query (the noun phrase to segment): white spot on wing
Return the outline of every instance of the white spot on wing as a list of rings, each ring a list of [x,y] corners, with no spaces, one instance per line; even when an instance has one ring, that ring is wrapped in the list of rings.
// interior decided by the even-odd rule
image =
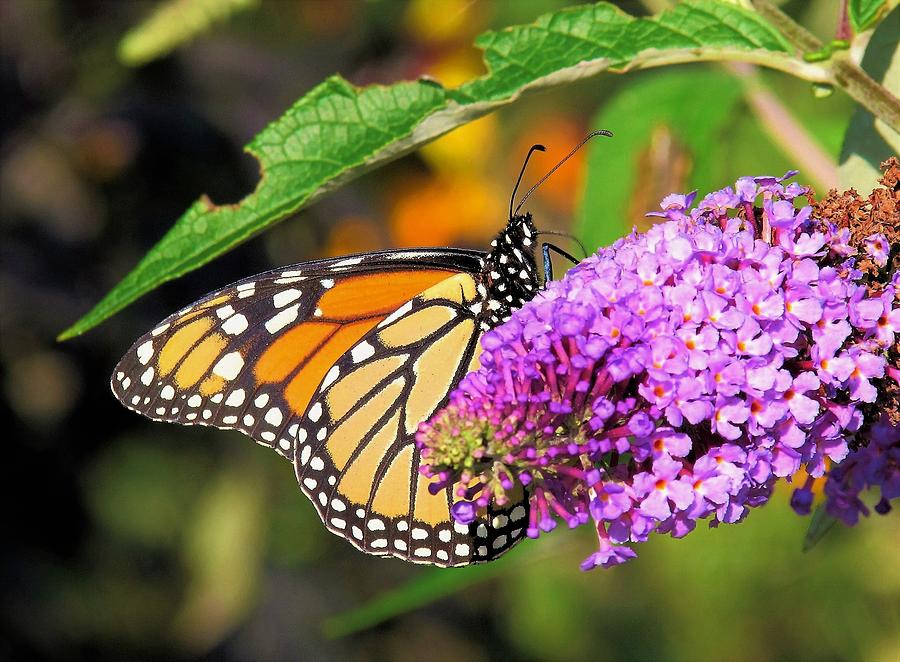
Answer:
[[[298,315],[299,305],[298,303],[283,310],[270,319],[265,323],[265,327],[270,334],[275,334],[283,328],[296,320]]]
[[[265,416],[265,421],[273,426],[278,426],[282,423],[283,419],[283,415],[280,409],[276,407],[271,407],[273,408],[269,409]]]
[[[385,327],[411,311],[412,307],[412,301],[408,301],[398,308],[381,322],[378,326],[378,328]]]
[[[202,402],[202,396],[196,394],[187,400],[187,405],[192,408],[199,407]]]
[[[358,264],[364,260],[362,256],[359,257],[349,258],[341,260],[332,264],[333,267],[351,266]]]
[[[320,402],[316,402],[309,410],[307,416],[311,421],[316,422],[320,419],[323,411],[322,406]]]
[[[141,376],[141,381],[145,386],[149,386],[152,382],[155,372],[153,366],[147,368]]]
[[[136,351],[138,359],[142,365],[146,365],[152,357],[154,351],[152,341],[148,340],[139,346]]]
[[[235,311],[231,305],[226,305],[221,307],[216,310],[216,314],[219,318],[224,320],[233,315]]]
[[[248,327],[248,322],[246,317],[243,314],[239,313],[228,318],[222,325],[221,329],[230,335],[237,335],[244,332]]]
[[[323,390],[329,386],[336,381],[340,373],[338,365],[334,365],[328,372],[324,378],[320,390]]]
[[[368,341],[363,341],[354,347],[351,351],[351,356],[354,363],[359,363],[374,355],[375,351],[374,347]]]
[[[242,389],[236,389],[230,393],[225,401],[224,405],[234,407],[242,405],[245,399],[245,391]]]
[[[290,288],[276,293],[273,297],[273,303],[276,308],[281,308],[297,300],[301,295],[301,291],[294,288]]]
[[[244,360],[240,352],[235,351],[227,354],[218,361],[213,368],[213,373],[228,380],[234,379],[240,372],[244,364]]]
[[[160,398],[167,400],[172,400],[175,394],[175,390],[171,385],[167,385],[163,387],[160,393]]]

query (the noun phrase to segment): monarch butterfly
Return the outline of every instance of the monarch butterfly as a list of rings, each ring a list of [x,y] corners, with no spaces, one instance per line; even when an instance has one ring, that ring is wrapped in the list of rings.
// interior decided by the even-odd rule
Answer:
[[[513,191],[508,222],[486,252],[453,248],[382,251],[307,262],[259,274],[218,290],[170,316],[136,341],[115,369],[110,383],[115,396],[127,407],[154,420],[239,430],[292,462],[301,490],[310,498],[325,526],[364,552],[446,567],[486,562],[502,554],[520,540],[528,523],[528,500],[524,491],[502,509],[483,510],[470,525],[454,522],[449,509],[459,497],[452,488],[430,491],[430,479],[419,473],[420,457],[413,439],[419,424],[446,403],[449,393],[465,373],[477,366],[481,333],[507,320],[512,312],[534,297],[540,286],[535,253],[536,230],[531,214],[518,211],[532,192],[591,137],[607,131],[590,134],[527,193],[514,210],[512,203],[530,157],[541,145],[530,148]],[[556,246],[543,244],[545,280],[551,276],[549,249],[575,260]]]

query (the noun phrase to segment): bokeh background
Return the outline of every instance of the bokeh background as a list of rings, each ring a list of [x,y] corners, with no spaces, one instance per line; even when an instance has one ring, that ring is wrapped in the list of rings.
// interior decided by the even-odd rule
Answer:
[[[532,181],[592,127],[616,132],[580,153],[533,196],[529,205],[542,228],[573,232],[593,248],[629,230],[667,192],[719,188],[743,174],[779,174],[794,166],[820,192],[837,183],[837,157],[853,105],[839,94],[817,99],[808,85],[775,73],[709,65],[604,77],[529,98],[446,136],[417,153],[360,178],[210,265],[160,289],[81,338],[59,345],[53,337],[96,303],[202,192],[221,203],[237,201],[254,187],[258,167],[240,147],[312,86],[336,71],[358,85],[430,75],[450,87],[484,72],[472,38],[485,30],[528,21],[566,4],[552,0],[277,1],[234,2],[235,12],[171,54],[140,66],[126,66],[118,56],[121,38],[156,9],[156,2],[1,0],[2,119],[0,153],[0,368],[6,541],[0,548],[0,656],[9,659],[84,659],[365,660],[796,659],[897,661],[900,648],[900,528],[896,515],[870,518],[851,531],[837,526],[812,552],[800,552],[808,521],[791,514],[788,487],[741,525],[696,532],[681,542],[658,536],[628,566],[582,574],[577,563],[594,548],[589,530],[557,531],[485,567],[442,571],[368,557],[323,530],[285,462],[234,432],[158,425],[121,409],[108,392],[108,374],[134,339],[161,318],[210,290],[263,269],[318,257],[390,247],[444,245],[483,247],[504,222],[510,190],[526,149],[536,141],[551,149],[533,161]],[[782,8],[825,40],[834,34],[836,2],[791,2]],[[649,14],[665,2],[619,2],[629,13]]]

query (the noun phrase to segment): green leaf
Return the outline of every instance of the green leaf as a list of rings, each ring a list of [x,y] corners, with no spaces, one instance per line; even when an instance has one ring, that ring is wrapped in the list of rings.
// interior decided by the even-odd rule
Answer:
[[[857,33],[861,32],[873,26],[879,18],[879,14],[889,6],[887,0],[850,0],[848,7],[848,11],[849,17],[854,29]]]
[[[879,165],[883,160],[900,153],[900,134],[859,105],[855,110],[846,132],[840,158],[840,176],[843,189],[854,188],[865,197],[876,185],[881,173]],[[896,96],[900,96],[900,9],[896,9],[885,18],[872,35],[861,64],[864,71]]]
[[[60,340],[79,335],[156,286],[197,268],[294,212],[302,205],[361,172],[362,165],[382,162],[394,157],[405,143],[399,136],[409,137],[415,126],[445,103],[444,91],[438,86],[424,82],[402,83],[387,87],[374,86],[360,90],[338,77],[333,77],[318,86],[293,106],[285,115],[262,131],[246,149],[262,163],[262,177],[255,191],[236,205],[216,205],[204,196],[191,207],[138,264],[88,315],[62,334]]]
[[[488,74],[449,91],[432,82],[420,81],[360,89],[335,76],[312,90],[251,142],[247,150],[259,159],[262,175],[256,191],[235,205],[217,206],[205,197],[197,201],[150,252],[92,311],[60,335],[60,340],[79,335],[154,288],[200,266],[294,212],[321,195],[375,167],[411,151],[457,127],[518,99],[523,93],[576,81],[608,70],[617,71],[704,60],[745,59],[802,75],[810,66],[795,58],[781,34],[757,15],[734,4],[707,0],[692,0],[652,18],[634,18],[607,3],[568,9],[541,17],[533,24],[481,35],[475,43],[484,50]]]
[[[660,178],[676,169],[673,163],[662,164],[662,172],[651,172],[642,162],[642,154],[650,150],[655,130],[662,128],[674,138],[691,168],[687,189],[710,190],[711,185],[718,188],[716,146],[742,95],[741,85],[729,73],[713,70],[681,70],[665,72],[639,80],[626,87],[603,108],[593,121],[592,126],[613,130],[615,143],[597,141],[590,146],[578,234],[589,248],[607,245],[631,229],[632,223],[644,212],[657,209],[661,196],[675,191],[660,183]]]
[[[224,20],[236,12],[254,8],[258,5],[259,0],[169,0],[158,5],[148,17],[123,37],[118,48],[118,57],[122,63],[131,66],[138,66],[166,55],[178,47],[210,29],[213,23]]]
[[[824,502],[815,509],[804,539],[802,548],[805,553],[810,550],[824,538],[838,520],[827,513]]]
[[[790,52],[790,46],[779,32],[752,13],[730,4],[708,0],[680,4],[654,18],[636,19],[607,3],[565,10],[539,18],[534,24],[481,35],[474,43],[482,49],[490,74],[462,86],[455,95],[458,100],[475,102],[508,98],[532,87],[542,87],[574,81],[608,69],[614,71],[657,64],[672,63],[695,54],[690,60],[715,59],[702,57],[713,52],[765,50],[775,52]]]

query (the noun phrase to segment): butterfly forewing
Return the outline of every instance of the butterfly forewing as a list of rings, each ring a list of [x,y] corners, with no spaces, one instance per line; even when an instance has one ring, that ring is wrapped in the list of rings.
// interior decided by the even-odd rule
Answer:
[[[136,342],[114,371],[112,389],[123,404],[155,420],[237,429],[293,461],[302,490],[310,497],[327,527],[366,552],[439,565],[458,565],[489,560],[509,548],[522,534],[528,509],[525,497],[499,512],[485,512],[469,526],[454,523],[449,513],[454,491],[445,488],[433,496],[419,470],[420,458],[413,439],[418,424],[446,402],[448,392],[475,363],[490,292],[475,279],[489,255],[472,251],[445,249],[387,252],[311,262],[263,274],[231,285],[172,315]]]
[[[478,264],[479,254],[467,251],[398,251],[306,263],[246,279],[213,293],[164,320],[136,342],[115,369],[111,390],[126,406],[156,420],[239,429],[262,444],[277,448],[284,456],[293,457],[288,423],[307,408],[304,399],[327,373],[323,360],[331,355],[337,360],[367,324],[374,324],[430,284]],[[354,306],[359,298],[366,302],[358,319],[349,319],[346,309]]]

